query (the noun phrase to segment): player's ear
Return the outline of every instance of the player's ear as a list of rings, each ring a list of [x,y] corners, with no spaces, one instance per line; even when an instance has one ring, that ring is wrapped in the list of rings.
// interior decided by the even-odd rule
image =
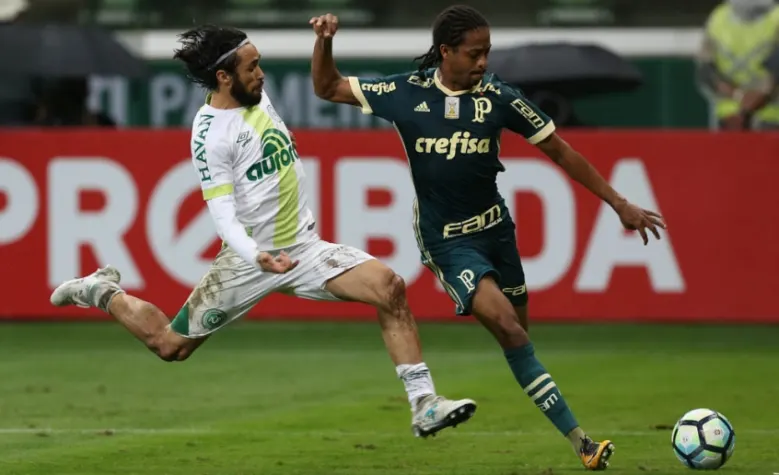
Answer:
[[[232,75],[231,75],[226,71],[221,69],[216,72],[216,74],[217,80],[220,85],[228,85],[231,83],[232,79]]]
[[[448,45],[442,44],[439,46],[439,50],[441,58],[445,58],[451,53],[451,49]]]

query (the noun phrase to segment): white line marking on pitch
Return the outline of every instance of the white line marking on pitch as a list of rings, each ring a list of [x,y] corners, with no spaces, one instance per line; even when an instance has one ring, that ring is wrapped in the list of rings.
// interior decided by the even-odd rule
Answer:
[[[119,435],[123,434],[132,435],[181,435],[226,434],[239,434],[265,436],[277,436],[285,434],[299,436],[324,437],[397,437],[400,433],[393,431],[378,432],[374,431],[324,431],[288,430],[284,429],[274,430],[269,430],[193,428],[44,428],[0,428],[0,435],[41,435],[46,434]],[[553,431],[470,431],[466,430],[450,432],[446,435],[458,437],[535,436],[551,435]],[[605,435],[612,436],[638,437],[656,435],[669,435],[671,430],[645,430],[637,431],[615,430],[604,430],[592,432]],[[767,435],[774,435],[779,434],[779,428],[774,429],[754,429],[736,430],[736,434]]]
[[[212,433],[216,431],[208,429],[167,428],[87,428],[83,429],[69,428],[64,429],[44,428],[0,428],[0,435],[47,434],[94,434],[98,435],[123,434],[145,435],[164,434],[177,435]]]

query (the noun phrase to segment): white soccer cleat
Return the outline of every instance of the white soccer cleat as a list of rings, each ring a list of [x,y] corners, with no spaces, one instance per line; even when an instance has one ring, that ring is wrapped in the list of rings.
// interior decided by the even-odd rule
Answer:
[[[66,281],[56,288],[50,296],[50,302],[56,306],[62,306],[73,305],[84,308],[96,306],[96,302],[94,302],[94,290],[96,290],[103,284],[117,287],[121,279],[121,275],[118,270],[109,265],[87,276]]]
[[[420,401],[412,418],[412,429],[415,436],[424,438],[434,434],[448,427],[454,427],[469,420],[475,413],[477,406],[473,400],[469,399],[465,399],[453,401],[440,396],[428,396]]]

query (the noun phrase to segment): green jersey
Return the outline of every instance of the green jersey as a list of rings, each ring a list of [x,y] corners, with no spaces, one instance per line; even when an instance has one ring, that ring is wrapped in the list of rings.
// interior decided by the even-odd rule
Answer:
[[[415,214],[416,230],[425,247],[432,247],[458,237],[480,232],[502,223],[513,224],[497,186],[496,178],[498,173],[505,170],[499,159],[501,133],[504,128],[522,135],[534,145],[554,133],[555,127],[551,119],[525,97],[520,90],[503,82],[493,74],[487,73],[479,84],[467,91],[451,91],[440,82],[434,68],[377,78],[349,78],[352,91],[361,104],[364,113],[373,114],[393,123],[401,137],[409,163],[416,193]]]

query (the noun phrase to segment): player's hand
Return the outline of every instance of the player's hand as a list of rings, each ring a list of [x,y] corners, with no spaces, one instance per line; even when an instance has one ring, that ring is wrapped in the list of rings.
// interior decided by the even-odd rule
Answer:
[[[328,14],[317,17],[310,18],[309,24],[312,25],[317,37],[327,39],[332,38],[336,33],[338,29],[339,21],[337,16],[328,13]]]
[[[626,201],[624,204],[618,205],[615,209],[625,229],[632,230],[637,230],[643,239],[644,245],[648,244],[648,240],[647,228],[659,241],[660,237],[658,228],[666,229],[666,225],[662,216],[653,211],[643,209]]]
[[[295,136],[290,131],[290,138],[292,145],[295,150],[297,150],[297,144]]]
[[[292,261],[287,253],[282,250],[276,258],[267,252],[260,252],[258,255],[257,260],[263,271],[281,274],[289,272],[299,264],[299,261]]]

